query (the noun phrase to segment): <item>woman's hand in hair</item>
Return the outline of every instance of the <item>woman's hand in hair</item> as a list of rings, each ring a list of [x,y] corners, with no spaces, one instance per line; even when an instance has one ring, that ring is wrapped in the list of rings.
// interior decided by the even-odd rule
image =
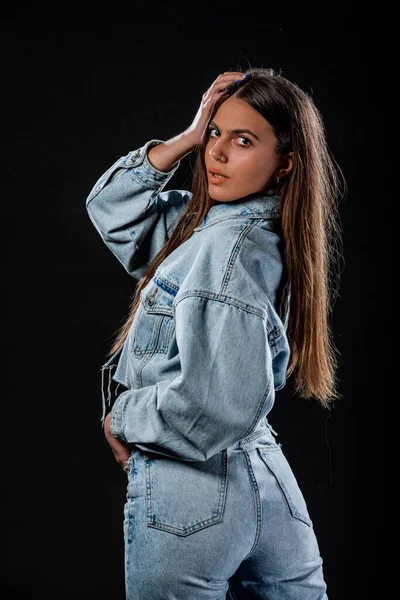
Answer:
[[[131,448],[113,436],[111,432],[110,427],[111,413],[108,413],[104,421],[104,430],[106,438],[109,444],[117,462],[120,464],[123,469],[124,463],[130,458],[131,452]]]
[[[201,145],[205,134],[207,126],[215,104],[226,87],[235,81],[243,78],[243,74],[240,72],[226,72],[219,75],[207,91],[203,94],[200,106],[192,124],[190,126],[186,131],[191,137],[194,145]]]

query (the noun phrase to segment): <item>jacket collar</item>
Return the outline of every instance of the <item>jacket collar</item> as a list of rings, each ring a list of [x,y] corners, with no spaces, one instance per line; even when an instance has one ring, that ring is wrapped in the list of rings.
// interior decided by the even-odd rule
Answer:
[[[198,231],[219,221],[232,218],[248,217],[253,218],[280,218],[279,204],[280,200],[279,196],[272,196],[255,194],[247,196],[231,202],[216,202],[209,210],[205,218],[199,226],[193,230]]]

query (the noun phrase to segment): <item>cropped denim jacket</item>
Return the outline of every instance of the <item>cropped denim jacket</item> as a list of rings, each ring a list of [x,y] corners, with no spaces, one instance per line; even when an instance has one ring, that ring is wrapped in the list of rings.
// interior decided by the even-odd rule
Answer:
[[[109,375],[107,400],[109,405],[111,380],[127,388],[117,395],[111,409],[110,431],[118,439],[143,450],[186,461],[204,461],[256,430],[272,409],[276,391],[284,387],[290,351],[286,333],[288,313],[288,285],[285,266],[278,197],[254,194],[229,203],[217,202],[187,240],[166,257],[140,295],[140,304],[124,344],[101,368],[102,379],[103,423],[105,414],[104,377],[106,370]],[[86,200],[88,215],[104,242],[132,277],[139,280],[145,273],[150,263],[169,238],[192,194],[186,190],[162,191],[180,165],[180,160],[166,173],[151,166],[147,156],[148,149],[164,140],[151,139],[141,147],[120,158],[98,179]]]

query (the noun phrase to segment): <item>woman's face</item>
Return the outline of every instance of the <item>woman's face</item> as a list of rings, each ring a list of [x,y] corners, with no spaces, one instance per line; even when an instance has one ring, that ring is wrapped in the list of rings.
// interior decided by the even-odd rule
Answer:
[[[276,155],[275,150],[277,139],[269,122],[246,102],[231,96],[218,109],[208,127],[206,148],[204,157],[207,172],[209,197],[220,202],[229,202],[257,192],[264,193],[272,178],[281,177],[290,171],[292,167],[292,152],[284,157]],[[215,168],[228,177],[214,182],[211,173]],[[249,131],[233,131],[245,129]]]

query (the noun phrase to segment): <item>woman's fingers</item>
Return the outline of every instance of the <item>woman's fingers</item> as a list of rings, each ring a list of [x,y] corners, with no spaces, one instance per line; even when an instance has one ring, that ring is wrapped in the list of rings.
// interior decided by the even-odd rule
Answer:
[[[115,459],[122,468],[125,468],[126,462],[130,457],[131,451],[130,447],[120,441],[113,436],[110,430],[110,426],[111,412],[106,417],[104,423],[104,432],[107,440],[115,457]]]
[[[227,86],[236,80],[243,78],[241,72],[226,72],[219,75],[214,81],[207,91],[203,95],[200,105],[192,123],[186,131],[190,134],[194,145],[200,145],[204,137],[206,126],[212,112],[215,103],[218,101],[220,92],[224,90]]]
[[[243,79],[243,73],[239,72],[226,72],[219,75],[210,87],[206,92],[206,96],[216,92],[216,90],[221,90],[225,88],[229,84],[239,79]]]

